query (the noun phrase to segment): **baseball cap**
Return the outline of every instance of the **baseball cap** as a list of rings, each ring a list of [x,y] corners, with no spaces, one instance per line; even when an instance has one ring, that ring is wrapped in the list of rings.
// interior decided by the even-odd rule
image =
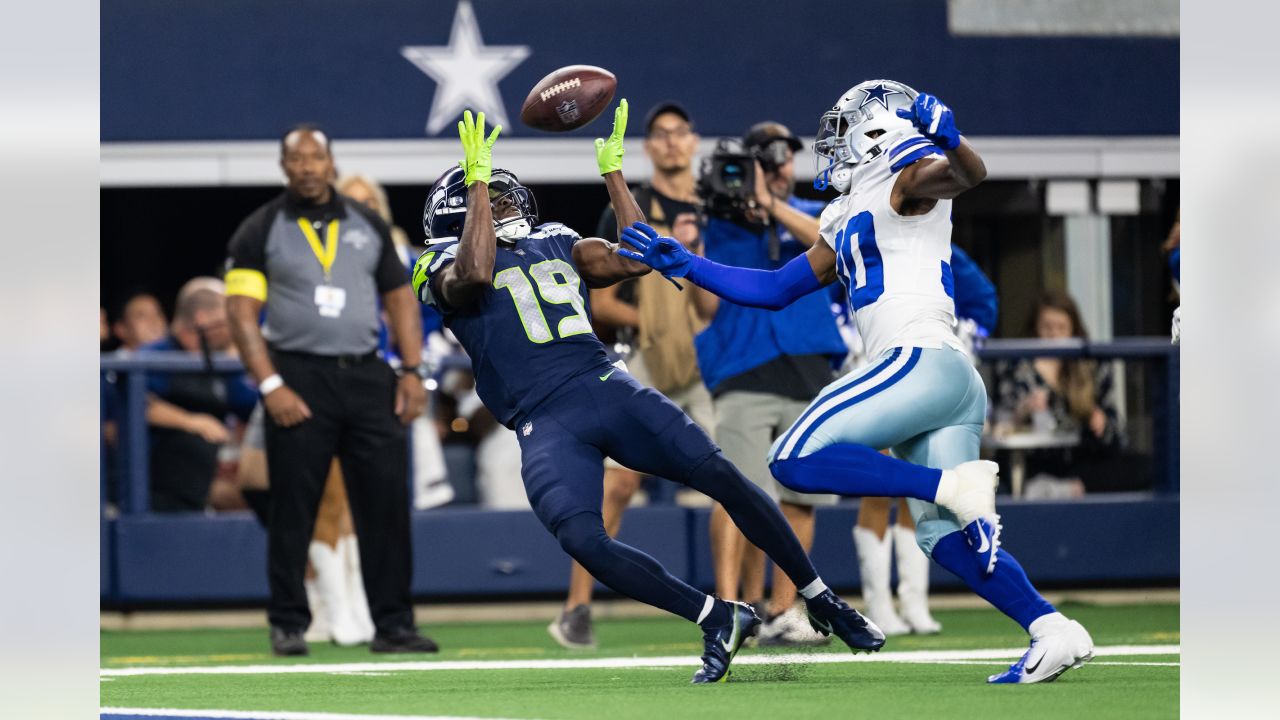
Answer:
[[[684,106],[676,101],[667,100],[658,103],[651,108],[646,115],[645,122],[645,126],[646,134],[650,133],[654,122],[658,116],[667,113],[672,113],[678,116],[693,126],[693,123],[688,112]]]
[[[751,126],[744,135],[743,142],[748,147],[757,147],[765,145],[774,140],[780,139],[785,140],[788,146],[794,151],[802,150],[803,143],[785,126],[780,123],[772,121],[764,121]]]

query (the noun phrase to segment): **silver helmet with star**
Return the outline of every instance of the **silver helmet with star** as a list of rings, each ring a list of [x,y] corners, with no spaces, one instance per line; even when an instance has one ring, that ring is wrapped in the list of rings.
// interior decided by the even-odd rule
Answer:
[[[824,190],[828,183],[841,192],[847,192],[853,168],[878,156],[900,138],[914,131],[912,123],[896,114],[897,109],[910,109],[918,93],[906,84],[890,80],[880,79],[862,82],[852,87],[821,117],[815,145],[818,175],[814,185]]]

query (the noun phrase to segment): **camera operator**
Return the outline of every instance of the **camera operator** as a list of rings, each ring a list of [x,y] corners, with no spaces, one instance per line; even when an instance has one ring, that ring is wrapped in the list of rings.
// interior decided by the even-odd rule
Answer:
[[[740,306],[718,299],[701,289],[689,288],[700,296],[696,305],[711,324],[694,339],[702,376],[713,397],[717,419],[715,437],[724,454],[778,503],[807,552],[814,538],[814,506],[835,503],[836,497],[796,493],[777,484],[764,461],[773,441],[797,419],[810,401],[833,379],[833,366],[847,353],[825,293],[814,293],[777,312]],[[722,140],[713,155],[704,161],[698,188],[707,218],[703,234],[706,257],[722,264],[763,269],[778,269],[819,240],[818,217],[826,203],[794,197],[794,153],[803,146],[786,127],[773,121],[752,126],[742,140]],[[722,507],[716,505],[710,524],[718,596],[728,599],[762,600],[764,556],[749,544]],[[825,640],[810,628],[802,612],[795,611],[796,587],[775,568],[769,613],[759,635],[760,646],[819,644]]]

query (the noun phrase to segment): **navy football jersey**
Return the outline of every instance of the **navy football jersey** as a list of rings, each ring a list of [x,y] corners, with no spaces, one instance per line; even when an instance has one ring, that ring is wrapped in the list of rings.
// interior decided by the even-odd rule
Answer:
[[[427,272],[423,301],[442,310],[445,325],[454,333],[471,359],[479,396],[496,418],[508,427],[571,378],[610,364],[604,347],[592,331],[587,310],[587,289],[572,260],[572,248],[579,235],[560,223],[544,223],[513,246],[498,244],[492,284],[474,304],[454,309],[440,296],[438,283],[442,270],[456,258],[458,239],[439,240],[429,246],[418,266]]]

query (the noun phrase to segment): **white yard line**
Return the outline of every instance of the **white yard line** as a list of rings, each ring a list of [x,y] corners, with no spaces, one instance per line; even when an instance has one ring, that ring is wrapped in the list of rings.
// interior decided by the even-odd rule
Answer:
[[[571,658],[559,659],[379,662],[317,664],[109,668],[100,670],[100,678],[128,676],[215,674],[263,675],[307,673],[378,673],[403,671],[543,669],[594,669],[697,666],[697,658],[686,656],[659,656],[654,657]],[[1005,660],[1011,662],[1023,654],[1027,648],[1003,649],[895,651],[858,655],[846,653],[796,654],[759,654],[741,655],[734,660],[735,665],[821,664],[864,662],[911,662],[922,663],[982,660]],[[1096,657],[1180,654],[1180,645],[1120,645],[1094,648]]]
[[[231,720],[502,720],[493,718],[477,718],[458,716],[414,716],[353,714],[318,712],[282,711],[195,710],[189,709],[132,708],[100,707],[100,715],[138,716],[164,718],[213,718]]]

